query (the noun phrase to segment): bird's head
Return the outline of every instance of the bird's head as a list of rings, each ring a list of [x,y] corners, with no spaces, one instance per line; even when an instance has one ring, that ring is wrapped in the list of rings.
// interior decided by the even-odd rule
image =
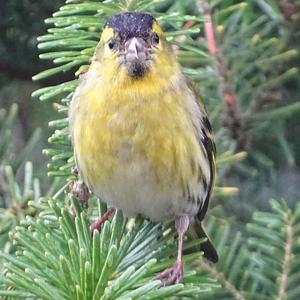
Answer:
[[[153,16],[145,13],[133,12],[125,12],[113,16],[107,21],[102,34],[101,39],[94,56],[94,60],[99,62],[106,77],[116,80],[129,80],[138,81],[150,74],[158,79],[158,76],[162,77],[170,76],[174,70],[172,70],[176,61],[165,38],[162,30]]]

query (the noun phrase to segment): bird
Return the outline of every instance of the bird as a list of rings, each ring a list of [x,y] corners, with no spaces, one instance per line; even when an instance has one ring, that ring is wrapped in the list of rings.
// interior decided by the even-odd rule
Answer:
[[[92,232],[100,227],[116,209],[120,209],[128,217],[142,216],[154,222],[163,222],[167,220],[175,220],[175,225],[178,235],[178,244],[177,257],[173,266],[156,275],[154,279],[160,279],[165,286],[183,282],[183,269],[182,252],[184,237],[190,224],[199,237],[207,237],[206,242],[200,245],[205,257],[213,262],[218,262],[218,254],[203,229],[202,222],[207,210],[215,179],[215,146],[212,130],[203,101],[193,82],[184,75],[180,65],[157,20],[151,14],[140,12],[123,12],[111,16],[104,25],[99,43],[97,45],[88,70],[81,78],[71,100],[69,111],[69,126],[76,164],[81,178],[91,192],[108,204],[110,208],[104,216],[90,227]]]

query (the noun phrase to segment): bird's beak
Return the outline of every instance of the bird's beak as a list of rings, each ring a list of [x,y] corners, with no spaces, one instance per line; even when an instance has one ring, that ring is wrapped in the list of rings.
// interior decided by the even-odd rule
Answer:
[[[125,57],[127,62],[139,61],[143,61],[146,60],[146,49],[147,51],[146,43],[142,38],[138,38],[134,37],[130,39],[125,43]]]

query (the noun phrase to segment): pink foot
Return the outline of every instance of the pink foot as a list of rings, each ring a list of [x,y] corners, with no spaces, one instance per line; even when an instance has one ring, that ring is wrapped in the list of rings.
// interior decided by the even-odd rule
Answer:
[[[172,267],[168,268],[154,277],[154,279],[157,279],[162,281],[162,286],[170,286],[168,285],[176,284],[182,282],[183,276],[183,268],[182,263],[177,261]]]
[[[108,220],[111,215],[114,214],[115,210],[115,208],[109,208],[107,212],[97,221],[91,224],[90,227],[89,226],[91,236],[93,236],[94,231],[96,230],[100,231],[102,226],[106,220]]]

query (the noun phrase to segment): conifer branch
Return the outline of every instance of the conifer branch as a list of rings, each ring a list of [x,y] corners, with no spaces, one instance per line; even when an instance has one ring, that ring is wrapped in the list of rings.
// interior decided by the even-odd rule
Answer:
[[[70,198],[72,205],[72,209],[52,200],[49,201],[50,210],[47,215],[40,215],[38,219],[28,218],[27,228],[17,227],[12,237],[18,251],[17,255],[0,254],[6,260],[4,276],[0,278],[0,296],[38,297],[44,299],[95,299],[162,299],[174,296],[195,297],[219,287],[214,280],[205,275],[201,276],[195,271],[187,271],[185,275],[185,284],[179,284],[168,287],[161,287],[161,281],[153,280],[154,274],[171,265],[175,260],[166,258],[176,252],[176,242],[174,230],[170,227],[152,223],[139,218],[131,225],[119,210],[110,222],[106,221],[100,232],[96,231],[92,238],[89,233],[89,219],[86,213],[82,211],[76,199]],[[192,253],[184,256],[184,261],[187,266],[202,254]],[[185,244],[185,248],[189,249],[202,241],[198,240]],[[102,202],[101,207],[105,210],[105,206]]]
[[[254,215],[254,223],[248,224],[248,229],[252,236],[248,241],[253,253],[251,259],[254,265],[254,270],[259,273],[258,290],[263,289],[266,297],[277,300],[290,299],[294,300],[299,299],[300,291],[296,283],[300,279],[299,268],[299,241],[298,236],[300,233],[298,226],[300,219],[300,205],[298,202],[292,211],[284,201],[279,202],[272,199],[271,203],[272,207],[272,212],[256,212]],[[257,277],[254,272],[253,278]]]
[[[288,278],[290,269],[290,265],[292,260],[293,253],[292,255],[293,238],[294,240],[293,231],[293,227],[291,222],[289,221],[286,227],[286,236],[287,236],[285,245],[284,250],[284,256],[282,268],[282,273],[281,271],[280,277],[278,281],[279,282],[278,295],[275,300],[282,300],[286,299],[286,291],[288,282]]]
[[[220,272],[213,266],[209,263],[203,260],[200,263],[201,268],[207,272],[212,278],[216,278],[218,282],[222,285],[222,287],[226,289],[229,293],[231,295],[237,300],[245,300],[247,299],[243,296],[241,291],[240,291],[229,281],[227,279],[222,272]]]

